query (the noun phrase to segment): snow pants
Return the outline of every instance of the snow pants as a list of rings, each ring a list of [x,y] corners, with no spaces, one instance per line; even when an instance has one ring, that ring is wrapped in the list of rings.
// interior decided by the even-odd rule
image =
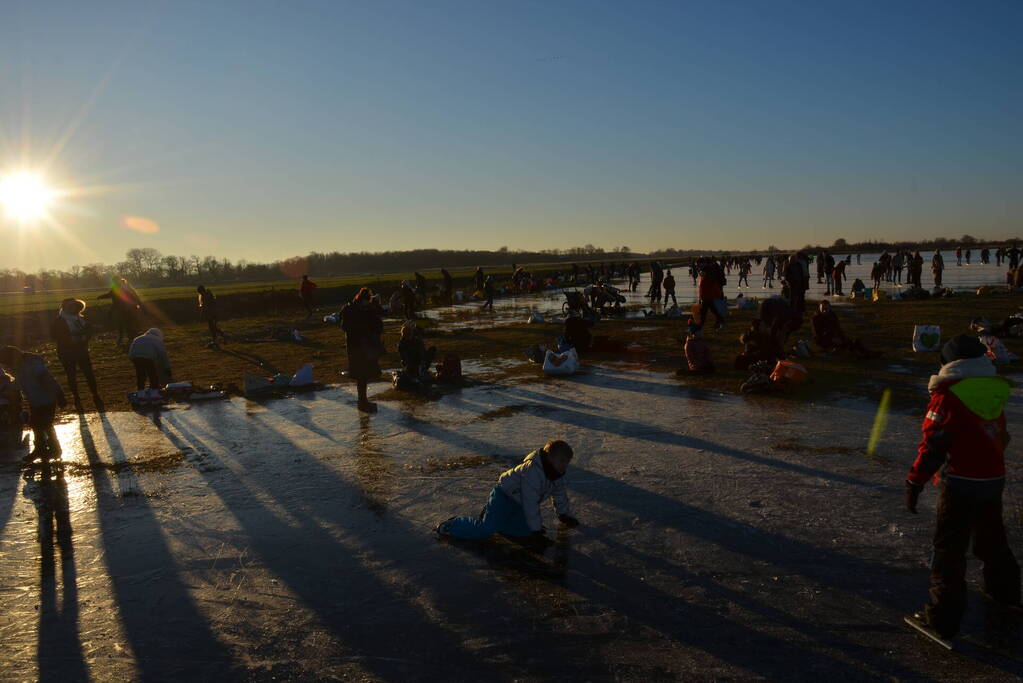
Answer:
[[[456,517],[448,523],[447,534],[455,538],[481,540],[499,532],[509,536],[525,537],[531,535],[532,531],[528,525],[521,505],[504,493],[499,485],[494,485],[488,501],[480,517]]]
[[[926,608],[928,622],[943,636],[950,637],[957,632],[966,607],[967,589],[965,578],[966,570],[966,554],[972,538],[973,554],[983,562],[984,590],[997,602],[1016,605],[1020,603],[1020,568],[1007,542],[1002,513],[1002,493],[1004,481],[973,481],[946,477],[941,488],[937,508],[937,518],[931,567],[930,602]]]

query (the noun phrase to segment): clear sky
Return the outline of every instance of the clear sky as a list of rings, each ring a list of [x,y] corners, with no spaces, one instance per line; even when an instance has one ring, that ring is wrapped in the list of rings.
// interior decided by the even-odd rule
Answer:
[[[65,267],[73,263],[119,261],[129,247],[154,247],[166,253],[266,260],[319,251],[461,248],[605,246],[749,249],[871,237],[920,238],[968,233],[993,238],[1023,233],[1023,2],[800,1],[614,2],[585,1],[405,2],[168,0],[164,2],[5,0],[0,5],[0,169],[44,168],[54,184],[80,190],[53,209],[54,225],[26,229],[0,217],[0,267]],[[141,233],[124,227],[128,215],[156,222],[160,232]]]

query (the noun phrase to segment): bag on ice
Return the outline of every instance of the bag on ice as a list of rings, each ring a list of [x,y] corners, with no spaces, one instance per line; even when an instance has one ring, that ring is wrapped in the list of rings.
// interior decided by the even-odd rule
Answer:
[[[290,381],[290,386],[299,387],[309,386],[315,383],[313,373],[313,364],[307,363],[294,374]]]
[[[543,365],[543,372],[547,375],[570,375],[576,372],[579,367],[579,358],[576,349],[572,348],[563,353],[556,353],[550,350],[546,352]]]
[[[940,350],[941,337],[940,330],[940,326],[932,325],[918,325],[914,327],[912,347],[915,352],[935,352]]]

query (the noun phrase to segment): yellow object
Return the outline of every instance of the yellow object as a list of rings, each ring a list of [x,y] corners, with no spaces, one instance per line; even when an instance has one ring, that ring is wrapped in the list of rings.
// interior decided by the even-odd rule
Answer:
[[[992,289],[989,285],[981,285],[976,291],[976,295],[979,296],[987,295],[991,293]]]
[[[886,301],[888,298],[887,292],[885,290],[875,289],[872,295],[872,301],[877,302]]]

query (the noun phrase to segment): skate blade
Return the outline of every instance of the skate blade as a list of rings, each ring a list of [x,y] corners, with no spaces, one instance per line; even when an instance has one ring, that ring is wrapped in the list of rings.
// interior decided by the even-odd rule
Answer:
[[[940,645],[949,651],[953,650],[953,642],[940,637],[937,632],[932,629],[923,622],[912,616],[904,616],[905,623],[934,642]]]

